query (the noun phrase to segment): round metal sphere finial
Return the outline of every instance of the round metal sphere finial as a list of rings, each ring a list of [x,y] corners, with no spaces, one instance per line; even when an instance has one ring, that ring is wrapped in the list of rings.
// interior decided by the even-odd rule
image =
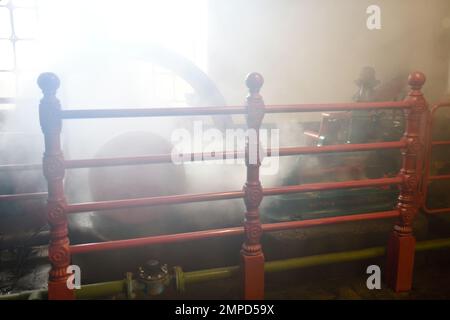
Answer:
[[[426,76],[421,72],[417,71],[412,73],[411,73],[408,78],[408,83],[411,87],[412,89],[419,90],[424,84],[426,80]]]
[[[264,79],[262,75],[256,72],[251,72],[253,73],[248,74],[246,78],[246,84],[249,89],[250,92],[253,93],[258,93],[264,82]]]
[[[47,73],[43,73],[38,77],[37,82],[38,85],[44,94],[45,95],[52,95],[56,94],[56,90],[58,89],[60,85],[60,81],[56,74],[48,72]]]

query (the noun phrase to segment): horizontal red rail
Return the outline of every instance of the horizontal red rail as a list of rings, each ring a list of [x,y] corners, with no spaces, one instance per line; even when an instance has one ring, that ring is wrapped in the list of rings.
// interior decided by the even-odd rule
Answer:
[[[0,202],[3,201],[19,201],[35,199],[42,199],[47,197],[48,193],[46,192],[38,192],[34,193],[26,193],[14,194],[0,195]]]
[[[313,154],[337,152],[347,152],[364,151],[386,149],[406,148],[406,143],[403,141],[396,141],[394,142],[384,142],[360,144],[353,144],[333,145],[317,147],[283,147],[276,150],[272,149],[267,150],[267,156],[273,156],[277,154],[280,156],[286,156],[306,154]],[[168,163],[172,162],[172,158],[171,154],[154,155],[130,157],[103,158],[93,159],[88,159],[66,160],[65,163],[66,168],[74,169],[75,168],[84,168],[110,166],[139,165],[161,163]],[[244,151],[223,151],[212,153],[191,153],[180,155],[180,159],[188,159],[185,161],[223,160],[228,159],[242,159],[246,156]]]
[[[93,202],[74,204],[67,205],[67,213],[74,213],[115,209],[137,207],[188,203],[195,202],[211,201],[241,198],[245,195],[243,191],[229,191],[227,192],[206,193],[196,194],[188,194],[129,199]],[[399,184],[403,181],[399,175],[399,177],[374,179],[357,180],[340,182],[333,182],[317,183],[269,188],[263,189],[263,195],[267,196],[305,192],[331,190],[335,189],[372,187]]]
[[[285,156],[307,154],[315,154],[337,152],[347,152],[402,148],[406,147],[405,141],[396,141],[394,142],[384,142],[360,144],[354,144],[332,145],[317,147],[283,147],[278,149],[276,153],[273,149],[267,149],[267,156],[273,156],[277,153],[280,156]],[[129,157],[102,158],[94,159],[83,159],[65,160],[65,168],[70,169],[96,167],[134,165],[141,165],[157,163],[168,163],[172,162],[171,154],[161,154],[157,155],[153,155]],[[243,159],[245,155],[244,151],[223,151],[214,153],[196,153],[184,154],[179,159],[189,159],[189,161],[217,160],[224,159]],[[8,165],[0,165],[0,172],[5,171],[42,170],[42,164],[10,164]]]
[[[248,110],[243,106],[223,106],[221,107],[182,107],[166,108],[162,107],[150,108],[133,108],[111,109],[82,109],[60,110],[60,116],[63,119],[109,118],[141,117],[178,116],[202,116],[213,115],[246,114]],[[265,110],[266,113],[303,112],[341,111],[348,110],[388,109],[399,108],[408,108],[412,106],[412,103],[408,101],[392,101],[388,102],[343,103],[317,104],[274,105],[266,105]]]
[[[244,233],[243,227],[235,227],[231,228],[217,229],[167,235],[153,236],[133,239],[119,240],[96,243],[81,244],[69,246],[72,254],[76,254],[106,250],[120,249],[134,247],[158,244],[163,244],[211,238],[218,238],[230,236],[241,235]],[[397,217],[400,213],[396,210],[387,211],[343,216],[297,221],[267,224],[263,224],[262,228],[264,232],[269,232],[293,229],[348,222],[392,218]]]
[[[315,183],[298,185],[277,187],[271,188],[267,188],[263,189],[264,196],[277,195],[306,192],[321,191],[339,189],[359,188],[372,187],[391,185],[399,184],[403,181],[402,177],[398,176],[397,177],[376,179],[354,180],[339,182],[333,182]]]
[[[42,170],[42,165],[40,164],[9,164],[7,165],[0,165],[0,172],[11,171],[15,171],[34,170]]]
[[[162,163],[172,163],[172,154],[160,154],[158,155],[153,155],[130,157],[103,158],[93,159],[66,160],[65,165],[67,169],[82,168],[112,166],[135,165],[140,165]],[[228,159],[243,159],[245,155],[244,151],[237,151],[235,152],[229,151],[224,152],[208,153],[192,153],[180,155],[180,159],[189,159],[186,161],[198,161]]]
[[[117,118],[140,117],[178,116],[199,116],[216,115],[239,114],[246,114],[247,112],[245,106],[226,106],[222,107],[180,107],[168,108],[164,107],[148,108],[134,108],[112,109],[81,109],[63,110],[59,113],[62,119],[75,119],[98,118]]]
[[[264,108],[266,113],[279,113],[302,112],[312,112],[335,111],[358,110],[383,109],[400,109],[409,108],[413,106],[412,102],[408,101],[390,101],[388,102],[365,102],[351,103],[309,104],[278,105],[268,105]]]
[[[155,197],[142,198],[117,200],[92,202],[67,205],[67,213],[74,213],[94,211],[115,209],[150,206],[161,205],[177,204],[194,202],[211,201],[230,199],[241,198],[245,195],[243,191],[230,191],[228,192],[207,193],[197,194],[193,194],[175,195]]]
[[[445,102],[436,105],[432,107],[429,113],[428,124],[428,130],[426,140],[427,144],[427,148],[426,152],[428,158],[426,159],[425,166],[424,183],[422,188],[423,192],[423,198],[424,200],[422,206],[423,211],[428,214],[437,214],[450,213],[450,208],[442,208],[432,209],[428,208],[427,204],[428,190],[430,182],[435,181],[441,181],[450,179],[450,175],[430,175],[433,150],[433,146],[445,146],[450,145],[450,140],[441,140],[433,141],[433,132],[431,131],[434,127],[433,125],[434,121],[434,117],[439,109],[444,108],[450,108],[450,102]]]
[[[433,141],[432,140],[431,145],[435,146],[440,145],[450,145],[450,140],[446,140],[448,141]]]
[[[387,149],[398,149],[406,147],[406,141],[395,141],[393,142],[382,142],[359,144],[351,144],[329,145],[324,146],[304,147],[284,147],[279,149],[279,155],[282,156],[309,154],[331,153],[338,152],[346,152],[365,151]],[[268,149],[268,156],[272,156],[272,151]]]
[[[449,180],[450,179],[450,175],[439,175],[435,176],[430,176],[428,177],[428,181],[446,180]]]

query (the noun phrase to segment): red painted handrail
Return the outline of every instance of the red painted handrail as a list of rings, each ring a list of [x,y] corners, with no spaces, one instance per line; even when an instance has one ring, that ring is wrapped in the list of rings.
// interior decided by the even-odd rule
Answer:
[[[365,151],[387,149],[400,149],[406,147],[406,142],[402,141],[396,141],[392,142],[383,142],[359,144],[354,144],[332,145],[317,147],[282,147],[276,150],[270,149],[266,150],[267,156],[286,156],[310,154],[316,154],[338,152],[346,152]],[[65,169],[71,169],[110,166],[139,165],[162,163],[172,163],[172,154],[160,154],[158,155],[153,155],[130,157],[99,158],[95,159],[87,159],[65,160]],[[189,153],[180,155],[180,159],[186,159],[185,162],[194,161],[236,159],[241,159],[245,158],[245,151],[222,151],[224,152],[204,153]]]
[[[430,182],[435,181],[450,180],[450,174],[442,175],[430,175],[432,157],[433,151],[433,147],[436,146],[450,145],[450,140],[433,141],[432,136],[432,132],[435,115],[437,111],[443,108],[450,108],[450,102],[444,102],[436,105],[432,107],[429,114],[427,126],[427,138],[426,142],[427,150],[426,155],[427,157],[425,162],[424,171],[424,180],[422,188],[423,197],[423,201],[422,208],[425,213],[430,214],[441,214],[450,212],[450,208],[440,208],[434,209],[428,208],[426,201],[428,194],[428,189]]]
[[[167,205],[221,200],[241,198],[245,196],[245,191],[228,191],[226,192],[205,193],[197,194],[189,194],[153,197],[130,199],[103,201],[73,204],[66,206],[66,213],[75,213],[126,208],[140,207],[162,205]],[[315,183],[289,186],[285,186],[262,189],[263,196],[269,196],[296,193],[318,191],[322,191],[340,189],[375,187],[399,184],[403,181],[403,177],[399,177],[389,178],[371,179],[337,182]]]
[[[60,83],[56,75],[50,73],[42,74],[37,81],[44,95],[40,105],[40,120],[45,139],[45,148],[43,168],[48,184],[48,199],[47,212],[51,229],[51,240],[49,248],[49,257],[52,264],[49,280],[49,299],[73,299],[75,294],[65,286],[68,276],[65,271],[70,262],[70,254],[143,245],[243,234],[245,237],[241,251],[243,291],[243,297],[247,299],[260,299],[264,297],[264,258],[260,241],[262,231],[272,231],[350,221],[377,219],[399,216],[388,246],[388,282],[396,291],[409,290],[411,286],[415,239],[412,234],[412,221],[417,211],[419,159],[422,152],[418,138],[420,134],[420,121],[427,105],[420,90],[426,78],[420,71],[411,74],[408,80],[411,90],[407,99],[403,101],[391,102],[340,103],[322,104],[265,105],[259,92],[263,82],[262,76],[256,73],[250,74],[246,81],[249,92],[246,106],[220,107],[205,107],[80,110],[62,110],[55,95]],[[404,137],[401,141],[314,147],[297,147],[281,148],[278,152],[280,156],[314,153],[345,152],[400,148],[403,156],[403,165],[398,177],[339,182],[318,183],[262,189],[259,178],[260,155],[256,164],[248,162],[248,144],[245,152],[223,152],[220,156],[246,157],[247,179],[242,191],[221,192],[202,194],[180,195],[71,204],[66,204],[63,183],[65,169],[100,166],[170,162],[169,154],[137,157],[74,160],[64,160],[60,146],[60,134],[63,119],[142,117],[232,114],[246,114],[248,128],[255,129],[258,135],[264,113],[391,109],[405,109],[406,129]],[[246,209],[244,227],[210,230],[115,241],[69,246],[67,226],[67,214],[71,213],[143,206],[229,199],[244,198]],[[259,205],[264,196],[302,192],[349,188],[376,187],[374,186],[400,185],[400,194],[397,210],[366,214],[262,225],[259,219]],[[259,137],[253,143],[254,150],[259,150]],[[272,156],[275,151],[269,150],[268,155]],[[192,153],[191,160],[197,158]]]
[[[96,243],[80,244],[70,246],[71,253],[76,254],[93,252],[107,250],[119,249],[143,246],[159,244],[165,244],[186,241],[242,235],[244,232],[244,227],[235,227],[229,228],[189,232],[177,234],[154,236],[132,239],[109,241]],[[262,230],[265,232],[270,232],[319,226],[339,223],[360,221],[382,219],[394,218],[399,216],[399,212],[396,209],[391,211],[387,211],[363,214],[349,215],[334,217],[295,221],[267,224],[262,224]]]
[[[149,108],[128,108],[106,109],[69,109],[58,111],[60,119],[78,119],[101,118],[119,118],[142,117],[179,116],[197,116],[220,115],[245,114],[247,113],[245,106],[227,106],[225,107],[185,107],[163,108],[159,107]],[[276,105],[265,105],[265,113],[281,113],[304,112],[329,111],[361,110],[380,109],[402,109],[412,107],[411,103],[407,101],[391,101],[387,102],[368,102],[346,103],[308,104]]]

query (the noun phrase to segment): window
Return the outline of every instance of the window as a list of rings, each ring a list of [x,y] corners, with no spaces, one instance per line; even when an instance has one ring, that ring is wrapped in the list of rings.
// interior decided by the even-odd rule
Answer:
[[[98,91],[98,101],[105,97],[100,106],[114,107],[111,101],[124,105],[135,104],[140,96],[142,105],[185,105],[193,89],[174,73],[148,61],[130,61],[126,54],[120,59],[123,48],[144,48],[149,43],[155,43],[167,48],[187,58],[202,69],[206,71],[206,46],[207,0],[129,0],[125,1],[109,0],[0,0],[0,98],[1,108],[14,108],[14,98],[29,99],[38,74],[43,71],[54,71],[62,76],[69,75],[71,80],[90,73],[83,81],[93,81],[88,89],[96,84]],[[77,87],[65,80],[67,90],[74,91],[66,96],[62,96],[67,104],[96,103],[96,101],[77,101],[79,94],[86,87]],[[127,85],[128,100],[124,101],[124,94],[113,88],[119,87],[119,80]],[[107,52],[106,61],[94,53],[101,50]],[[94,81],[99,72],[109,81]]]
[[[33,0],[0,0],[0,110],[6,110],[15,108],[15,100],[17,93],[17,78],[20,70],[26,68],[27,62],[25,58],[27,52],[30,52],[30,46],[36,37],[35,33],[37,26],[37,19],[36,2]]]

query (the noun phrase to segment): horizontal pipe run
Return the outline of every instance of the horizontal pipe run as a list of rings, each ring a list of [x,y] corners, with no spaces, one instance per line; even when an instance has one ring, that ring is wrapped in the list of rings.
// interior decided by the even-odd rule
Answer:
[[[172,154],[160,154],[158,155],[154,155],[130,157],[103,158],[93,159],[65,160],[65,167],[68,169],[97,167],[112,166],[135,165],[141,165],[163,163],[172,163]],[[235,159],[245,159],[245,151],[221,151],[223,152],[207,153],[194,153],[180,154],[179,158],[182,162],[193,161],[218,160]],[[181,159],[188,159],[184,161]]]
[[[337,152],[346,152],[365,151],[385,149],[397,149],[406,147],[405,141],[396,141],[394,142],[387,142],[360,144],[353,144],[333,145],[318,147],[284,147],[277,149],[267,149],[267,156],[287,156],[307,154],[313,154]],[[103,158],[91,159],[65,160],[65,167],[68,169],[96,167],[112,166],[135,165],[140,165],[162,163],[172,163],[172,154],[160,154],[154,155],[130,157]],[[222,152],[204,153],[194,153],[180,154],[178,159],[187,159],[182,162],[192,161],[219,160],[234,159],[245,159],[245,151],[220,151]]]
[[[433,181],[444,180],[448,180],[450,179],[450,175],[448,174],[446,175],[438,175],[430,176],[428,177],[428,181]]]
[[[75,254],[98,251],[119,249],[166,243],[171,243],[210,238],[219,238],[223,237],[243,234],[243,227],[236,227],[234,228],[218,229],[192,232],[176,234],[146,237],[131,239],[102,242],[95,243],[79,244],[70,246],[71,254]]]
[[[246,114],[247,112],[245,106],[227,106],[223,107],[172,107],[166,108],[162,107],[150,108],[133,108],[111,109],[79,109],[63,110],[59,113],[62,119],[77,119],[100,118],[119,118],[142,117],[178,116],[198,116],[219,115],[242,114]]]
[[[166,108],[162,107],[148,108],[132,108],[110,109],[81,109],[61,110],[60,117],[64,119],[110,118],[141,117],[178,116],[198,116],[219,115],[242,114],[247,114],[246,106],[222,106],[220,107],[184,107]],[[411,107],[412,103],[405,101],[394,101],[390,102],[376,102],[350,103],[310,104],[282,105],[265,105],[265,113],[302,112],[312,112],[333,111],[356,110],[384,109],[407,108]]]
[[[14,194],[4,195],[0,195],[0,202],[5,201],[20,201],[38,199],[43,199],[47,197],[48,193],[46,192],[37,192],[35,193],[28,193]]]
[[[129,208],[150,206],[163,205],[178,204],[196,202],[211,201],[231,199],[241,198],[245,195],[243,191],[231,191],[227,192],[208,193],[196,194],[189,194],[142,198],[94,202],[74,204],[68,205],[66,208],[68,213],[75,213],[106,210],[125,208]]]
[[[333,217],[314,219],[295,221],[283,222],[268,224],[262,224],[263,231],[268,232],[281,231],[285,230],[302,228],[341,223],[358,221],[373,220],[394,218],[399,216],[399,212],[396,210],[390,210],[392,211],[387,211],[371,213],[365,213],[352,215],[348,215]]]
[[[0,172],[20,171],[29,170],[42,170],[42,165],[40,164],[10,164],[6,165],[0,165]]]
[[[187,203],[233,199],[242,198],[244,195],[244,191],[230,191],[226,192],[192,194],[175,195],[130,199],[103,201],[72,204],[66,206],[67,213],[75,213],[115,209],[140,207],[160,205],[166,205]],[[402,183],[403,179],[400,177],[395,177],[391,178],[370,179],[360,180],[355,180],[340,182],[336,182],[316,183],[263,189],[263,195],[267,196],[296,193],[339,189],[358,188],[382,186],[397,184]]]
[[[429,207],[424,206],[424,208],[427,214],[441,214],[450,213],[450,208],[446,208],[432,209],[427,208]]]
[[[298,185],[288,186],[284,186],[271,188],[267,188],[263,189],[264,196],[278,195],[296,193],[307,192],[320,191],[340,189],[359,188],[393,185],[402,183],[403,181],[402,177],[398,176],[396,177],[388,178],[370,179],[358,180],[354,180],[339,182],[331,182],[315,183]]]
[[[347,144],[333,145],[310,147],[283,147],[278,150],[280,156],[300,155],[307,154],[319,154],[324,153],[345,152],[368,151],[372,150],[393,149],[400,149],[406,147],[406,143],[403,141],[396,141],[392,142],[379,142],[375,143],[355,144]],[[269,149],[268,152],[268,156],[272,156],[273,151]]]
[[[120,249],[140,246],[180,242],[210,238],[218,238],[230,236],[241,235],[245,232],[242,226],[230,228],[198,231],[176,234],[146,237],[133,239],[119,240],[95,243],[81,244],[70,246],[71,254],[83,253],[106,250]],[[268,232],[317,226],[322,225],[341,223],[347,222],[369,220],[391,218],[398,216],[398,211],[388,211],[372,213],[333,217],[316,219],[268,224],[263,224],[262,228],[264,232]]]
[[[231,278],[239,273],[239,266],[233,266],[229,267],[215,268],[211,269],[194,271],[188,272],[184,272],[183,275],[184,280],[184,284],[191,284],[204,282],[214,280],[224,279]]]
[[[450,140],[446,140],[444,141],[433,141],[430,143],[434,146],[446,145],[450,145]]]
[[[361,250],[334,253],[311,256],[290,259],[275,261],[269,261],[265,263],[265,272],[271,273],[274,272],[286,271],[306,267],[330,264],[340,262],[345,262],[368,259],[385,255],[385,247],[374,247]]]
[[[316,112],[335,111],[358,110],[385,109],[397,109],[410,108],[414,105],[409,101],[391,101],[389,102],[366,102],[352,103],[312,104],[304,104],[282,105],[268,105],[264,108],[266,113],[279,113],[302,112]]]
[[[264,267],[265,272],[270,273],[280,272],[302,268],[344,262],[356,261],[361,260],[379,257],[385,255],[385,247],[372,247],[365,249],[343,252],[332,253],[286,259],[282,260],[266,261]],[[231,278],[239,273],[239,266],[231,266],[225,267],[201,270],[183,273],[183,281],[182,285],[184,290],[185,285],[221,279]],[[450,238],[430,240],[417,242],[415,248],[418,252],[422,251],[433,250],[450,247]]]
[[[80,289],[75,290],[76,299],[88,299],[93,298],[106,297],[114,295],[125,291],[126,284],[126,280],[120,280],[116,281],[112,281],[93,284],[82,285]]]

